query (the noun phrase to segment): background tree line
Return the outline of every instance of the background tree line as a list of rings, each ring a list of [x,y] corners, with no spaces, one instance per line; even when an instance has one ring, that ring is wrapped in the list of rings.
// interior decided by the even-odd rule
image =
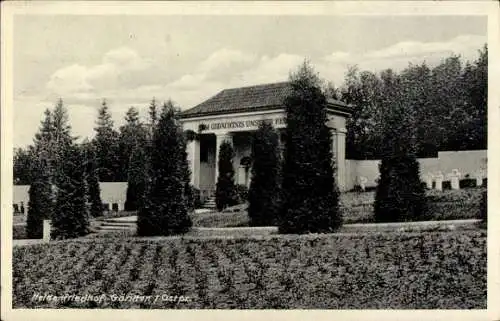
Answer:
[[[404,70],[398,73],[389,68],[377,74],[369,71],[360,71],[357,66],[350,67],[345,76],[344,84],[339,88],[329,85],[327,96],[355,105],[354,112],[347,125],[347,146],[346,157],[350,159],[380,159],[384,156],[382,143],[387,101],[395,94],[394,80],[400,77],[411,77],[413,89],[419,92],[414,124],[416,129],[417,157],[436,157],[438,151],[457,150],[474,150],[487,148],[487,80],[488,52],[486,44],[479,52],[477,60],[464,62],[460,56],[452,55],[433,68],[429,67],[425,62],[416,65],[411,64]]]
[[[100,182],[122,182],[128,180],[130,162],[133,161],[134,152],[136,145],[144,145],[145,140],[149,138],[152,133],[151,129],[159,116],[158,108],[153,97],[149,107],[149,120],[147,123],[141,122],[138,109],[134,107],[130,107],[125,114],[125,123],[116,130],[114,125],[107,102],[104,99],[99,109],[94,129],[95,134],[92,140],[85,139],[81,144],[90,146],[95,154],[95,160],[97,168],[98,177]],[[38,153],[38,142],[45,133],[51,130],[46,123],[46,128],[43,128],[43,123],[49,121],[51,111],[47,109],[42,124],[41,132],[37,133],[34,140],[34,143],[25,148],[18,148],[14,150],[14,184],[19,185],[29,185],[32,181],[32,169],[36,164],[36,160]],[[59,103],[63,108],[62,99]]]

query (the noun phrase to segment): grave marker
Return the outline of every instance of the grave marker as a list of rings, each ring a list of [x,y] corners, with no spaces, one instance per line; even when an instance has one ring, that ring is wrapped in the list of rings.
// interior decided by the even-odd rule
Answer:
[[[451,180],[451,188],[454,190],[459,190],[460,188],[459,184],[459,180],[461,176],[461,173],[457,170],[459,169],[453,169],[449,176]]]
[[[435,189],[439,191],[441,191],[443,190],[442,186],[444,177],[443,173],[439,171],[435,177],[436,184]]]
[[[359,183],[362,191],[364,192],[366,189],[366,184],[368,180],[366,177],[362,176],[360,177],[359,178]]]
[[[484,171],[480,170],[475,173],[476,182],[476,186],[478,187],[481,187],[483,184],[483,172]]]
[[[51,220],[43,220],[43,239],[45,242],[49,242],[51,238]]]
[[[424,178],[426,185],[427,189],[432,189],[432,185],[434,177],[433,177],[432,173],[429,173],[425,175]]]

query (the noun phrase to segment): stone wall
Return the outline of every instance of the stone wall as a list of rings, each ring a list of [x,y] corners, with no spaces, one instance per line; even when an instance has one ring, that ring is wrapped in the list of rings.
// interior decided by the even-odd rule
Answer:
[[[458,169],[464,178],[467,175],[474,179],[474,173],[479,170],[483,170],[487,176],[487,150],[474,150],[472,151],[451,151],[439,152],[437,158],[419,158],[421,176],[431,173],[436,173],[440,171],[445,175],[452,172],[453,169]],[[358,181],[360,177],[367,177],[366,187],[375,187],[379,173],[378,166],[381,160],[346,160],[346,170],[348,190],[350,190],[360,183]]]
[[[109,204],[110,211],[112,209],[112,205],[116,204],[119,210],[123,209],[126,198],[127,182],[101,182],[100,185],[101,193],[101,197],[103,204]],[[29,185],[14,185],[13,188],[13,204],[17,204],[20,209],[21,201],[24,205],[25,211],[26,214],[28,207],[29,195],[28,193],[29,189]]]

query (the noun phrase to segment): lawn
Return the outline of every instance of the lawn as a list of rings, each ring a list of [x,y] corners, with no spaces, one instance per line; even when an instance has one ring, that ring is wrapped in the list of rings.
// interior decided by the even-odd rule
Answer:
[[[13,308],[19,308],[167,308],[250,308],[261,309],[278,308],[371,309],[387,308],[396,309],[411,308],[446,309],[486,309],[486,230],[463,230],[419,233],[415,232],[399,232],[311,235],[285,235],[210,239],[163,238],[149,239],[127,238],[87,239],[13,248]],[[104,295],[102,301],[61,301],[33,300],[33,294],[96,296]],[[127,300],[126,295],[142,295],[142,301]],[[182,300],[172,298],[182,296]]]

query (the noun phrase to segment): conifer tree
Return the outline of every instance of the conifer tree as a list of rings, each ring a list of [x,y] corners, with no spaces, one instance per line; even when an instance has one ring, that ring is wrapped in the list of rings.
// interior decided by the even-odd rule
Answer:
[[[44,114],[44,120],[41,122],[39,132],[35,135],[34,144],[32,155],[34,163],[30,169],[31,184],[30,184],[26,231],[28,238],[41,238],[43,233],[43,219],[51,219],[53,208],[53,197],[52,193],[53,175],[54,146],[53,142],[54,132],[54,126],[52,112],[47,109]],[[61,113],[61,109],[57,112]]]
[[[218,176],[216,186],[216,206],[219,211],[221,211],[227,207],[232,206],[237,204],[237,196],[236,189],[234,181],[234,170],[232,161],[234,157],[234,151],[230,142],[224,141],[220,146],[219,154],[218,167]]]
[[[89,143],[84,143],[83,147],[86,155],[86,178],[88,186],[88,199],[90,203],[90,213],[92,217],[98,217],[103,215],[103,206],[102,201],[100,195],[100,189],[98,177],[97,159],[95,150],[95,146]]]
[[[64,150],[62,155],[64,160],[60,169],[60,179],[57,186],[57,196],[52,221],[52,237],[55,239],[61,239],[74,238],[86,235],[89,231],[89,209],[87,203],[87,192],[88,188],[85,179],[85,157],[80,149],[75,145],[70,145]]]
[[[119,178],[120,166],[118,152],[118,134],[113,127],[114,125],[106,100],[103,100],[100,108],[98,112],[98,117],[96,122],[94,143],[96,147],[96,152],[98,165],[99,181],[104,182],[110,182],[117,181]]]
[[[126,211],[134,211],[140,209],[142,205],[143,199],[145,196],[148,173],[147,172],[147,159],[146,150],[144,146],[137,143],[133,148],[130,158],[130,162],[128,170],[128,182],[125,206],[124,206]]]
[[[63,149],[63,150],[74,142],[75,138],[71,136],[71,126],[69,125],[68,114],[67,110],[63,103],[62,99],[59,99],[56,105],[52,114],[53,116],[53,137],[54,141],[58,148]]]
[[[150,103],[149,110],[149,117],[151,128],[152,128],[157,124],[158,118],[158,114],[156,102],[154,96]]]
[[[34,142],[35,154],[43,150],[47,152],[47,156],[51,156],[52,152],[54,136],[54,130],[55,128],[54,123],[53,114],[48,108],[44,112],[44,120],[41,122],[39,130],[35,135]],[[61,113],[61,110],[58,111]]]
[[[387,74],[384,83],[385,90],[393,94],[387,96],[386,105],[385,121],[383,131],[382,159],[379,166],[380,176],[376,190],[374,207],[375,221],[380,222],[391,222],[416,220],[425,214],[425,192],[420,177],[419,164],[416,157],[416,153],[418,149],[416,138],[415,112],[423,93],[419,92],[420,88],[414,84],[413,74],[406,74],[400,77]]]
[[[145,133],[143,126],[139,119],[139,113],[137,109],[131,106],[127,111],[125,117],[125,124],[120,127],[120,131],[118,143],[119,150],[120,166],[121,169],[118,173],[117,179],[120,181],[127,181],[128,177],[128,172],[130,159],[132,151],[137,143],[138,144],[140,140],[142,140]]]
[[[338,209],[338,191],[334,177],[331,132],[327,125],[327,112],[326,98],[321,89],[321,84],[317,75],[306,60],[299,68],[297,72],[290,76],[291,93],[285,100],[287,126],[286,130],[283,173],[282,206],[280,213],[279,231],[283,233],[332,232],[341,227],[342,219]]]
[[[250,218],[250,225],[255,226],[264,226],[275,225],[279,211],[280,181],[280,155],[279,136],[270,123],[262,122],[255,133],[252,143],[252,157],[253,161],[252,170],[252,177],[248,197],[249,203],[248,210],[248,214]]]
[[[147,139],[148,135],[146,128],[140,121],[138,111],[133,106],[127,111],[125,119],[126,123],[120,129],[120,153],[122,168],[127,175],[125,178],[120,179],[128,181],[127,190],[127,194],[125,204],[125,211],[133,211],[137,210],[137,203],[140,196],[136,193],[142,193],[140,190],[140,185],[144,183],[144,177],[140,177],[144,175],[144,165],[147,160],[146,157],[145,149],[148,143]]]
[[[144,199],[144,204],[140,207],[138,217],[138,235],[169,235],[187,232],[193,223],[188,215],[185,191],[185,169],[187,161],[186,154],[186,147],[181,125],[175,118],[173,105],[170,101],[164,104],[160,118],[154,132],[152,153],[149,166],[151,185],[148,191],[148,195]]]
[[[36,160],[31,174],[32,180],[29,190],[29,197],[26,230],[27,237],[33,239],[42,238],[43,234],[43,219],[50,219],[52,215],[53,207],[51,193],[52,195],[50,176],[47,164],[47,160],[41,155]]]
[[[31,184],[31,169],[34,164],[34,159],[33,146],[29,146],[26,148],[14,148],[13,157],[13,185],[27,185]]]
[[[52,113],[53,117],[53,125],[51,131],[51,141],[49,149],[49,154],[51,155],[54,171],[65,161],[63,155],[65,150],[74,142],[76,138],[71,135],[71,127],[69,124],[68,116],[68,112],[66,108],[63,103],[62,99],[59,99]],[[57,181],[57,177],[54,177],[55,181]]]
[[[195,207],[195,198],[194,187],[190,184],[191,180],[191,171],[189,167],[189,163],[185,162],[184,164],[183,162],[184,182],[185,190],[186,202],[189,213],[190,212],[194,211]],[[186,147],[187,141],[187,140],[183,132],[184,143]],[[187,152],[188,151],[184,150],[184,156],[187,160]]]

